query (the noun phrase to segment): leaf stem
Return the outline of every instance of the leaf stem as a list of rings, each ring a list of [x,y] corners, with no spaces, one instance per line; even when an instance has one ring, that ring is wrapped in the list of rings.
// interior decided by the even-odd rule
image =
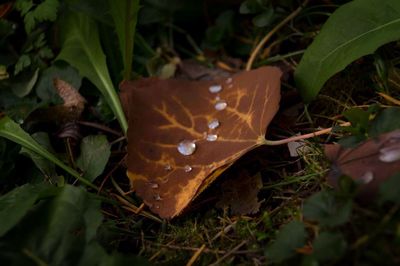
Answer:
[[[258,54],[267,41],[279,30],[290,21],[300,13],[304,6],[308,4],[309,0],[305,0],[302,4],[301,6],[300,6],[287,17],[283,20],[277,25],[266,35],[264,37],[258,44],[254,50],[253,50],[247,63],[246,68],[247,71],[251,70],[253,64]]]
[[[318,136],[326,134],[328,134],[332,131],[333,127],[329,127],[331,128],[328,128],[311,133],[306,134],[297,136],[295,136],[280,140],[270,140],[264,139],[261,144],[264,145],[272,146],[283,145],[288,143],[302,140]],[[349,126],[351,125],[350,122],[346,122],[339,125],[342,127]]]

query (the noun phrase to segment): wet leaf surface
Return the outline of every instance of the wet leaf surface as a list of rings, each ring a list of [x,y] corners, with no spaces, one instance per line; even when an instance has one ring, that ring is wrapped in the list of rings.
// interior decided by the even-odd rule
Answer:
[[[242,155],[258,146],[262,145],[267,127],[278,109],[280,97],[280,82],[281,72],[278,68],[264,67],[256,70],[240,73],[229,78],[212,81],[190,81],[174,79],[162,80],[155,78],[144,79],[121,83],[121,99],[129,121],[127,166],[132,188],[154,212],[165,218],[171,218],[181,213],[187,205],[219,175]],[[220,124],[215,129],[209,124],[216,119]],[[214,87],[210,92],[210,87],[215,85],[222,86],[218,90]],[[181,143],[180,150],[177,146]]]
[[[325,145],[325,154],[332,163],[331,171],[328,176],[328,180],[332,185],[337,186],[339,176],[346,175],[351,177],[360,185],[359,190],[359,196],[366,200],[375,196],[381,183],[386,180],[400,170],[400,130],[396,130],[388,133],[383,134],[376,138],[371,139],[362,143],[354,148],[343,148],[338,144]]]

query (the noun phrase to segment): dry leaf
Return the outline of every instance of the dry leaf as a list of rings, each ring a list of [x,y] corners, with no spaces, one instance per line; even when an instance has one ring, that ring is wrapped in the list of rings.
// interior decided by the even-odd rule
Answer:
[[[242,171],[241,173],[233,178],[226,180],[222,183],[222,196],[220,200],[217,204],[217,207],[223,208],[224,207],[230,207],[231,213],[234,215],[243,215],[254,214],[258,212],[261,204],[258,200],[258,193],[262,187],[262,181],[260,173],[251,177],[246,171]]]
[[[328,182],[334,186],[337,186],[338,178],[342,175],[346,175],[352,177],[356,182],[360,184],[360,196],[364,199],[371,199],[378,191],[380,184],[395,173],[400,171],[400,129],[392,132],[380,135],[377,139],[371,139],[361,144],[355,148],[343,148],[337,144],[325,145],[325,154],[332,163],[332,168],[328,176]]]
[[[181,213],[187,205],[219,175],[242,155],[263,143],[266,129],[279,107],[281,70],[274,67],[263,67],[256,70],[237,74],[229,78],[213,81],[191,81],[174,79],[164,80],[150,78],[121,84],[121,100],[129,120],[127,168],[132,188],[154,212],[165,218],[171,218]],[[180,154],[184,151],[189,155]]]

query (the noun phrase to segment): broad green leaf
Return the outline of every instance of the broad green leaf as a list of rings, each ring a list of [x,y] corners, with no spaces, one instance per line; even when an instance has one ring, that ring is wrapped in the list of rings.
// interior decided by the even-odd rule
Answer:
[[[304,217],[310,220],[318,221],[321,226],[326,226],[330,227],[342,225],[348,221],[350,217],[352,209],[352,201],[349,199],[342,199],[338,197],[331,191],[325,191],[325,190],[317,193],[312,196],[305,201],[303,209],[303,213]]]
[[[45,184],[39,185],[35,185],[27,184],[22,186],[18,187],[4,195],[0,196],[0,238],[20,221],[27,213],[41,196],[45,190],[49,191],[56,189]]]
[[[112,16],[119,41],[120,49],[122,56],[124,64],[124,79],[129,80],[131,75],[132,67],[133,54],[134,42],[134,38],[136,27],[139,8],[139,0],[122,0],[116,1],[108,0],[110,11]]]
[[[272,7],[271,7],[254,17],[252,21],[255,26],[260,27],[264,27],[270,25],[274,17],[274,11]]]
[[[70,11],[60,22],[62,37],[62,49],[56,60],[64,60],[77,69],[81,75],[89,79],[100,91],[104,96],[118,120],[124,132],[127,130],[127,122],[117,94],[110,77],[107,66],[106,59],[101,46],[98,31],[97,25],[91,18],[81,13],[77,13]]]
[[[276,240],[273,244],[267,247],[266,252],[268,259],[275,263],[279,263],[287,259],[288,259],[296,254],[295,252],[297,248],[301,248],[305,245],[307,236],[304,224],[298,221],[293,221],[288,224],[282,227],[281,231],[277,234]]]
[[[107,140],[106,136],[102,135],[91,135],[84,138],[81,143],[81,153],[76,162],[78,166],[83,172],[84,177],[91,182],[103,172],[110,156],[111,152],[111,148]]]
[[[34,152],[48,160],[49,160],[73,176],[84,184],[95,189],[98,189],[93,184],[84,178],[81,177],[78,172],[66,165],[60,160],[52,154],[39,144],[27,133],[17,124],[12,120],[6,116],[0,119],[0,136],[8,139],[24,147],[25,148]]]
[[[381,112],[377,114],[376,118],[373,120],[368,132],[371,137],[377,137],[381,134],[399,129],[400,129],[400,108],[396,107],[391,107],[381,111]]]
[[[313,241],[313,255],[320,261],[331,261],[339,258],[343,255],[346,250],[347,244],[342,234],[335,232],[323,232]]]
[[[373,53],[377,48],[386,43],[400,39],[400,1],[396,0],[355,0],[347,4],[343,5],[334,12],[325,24],[318,35],[310,46],[309,46],[295,72],[295,80],[305,102],[309,102],[314,99],[326,81],[335,74],[342,70],[349,64],[360,57]]]
[[[393,202],[399,204],[400,204],[400,195],[399,191],[400,185],[400,173],[397,173],[386,180],[380,185],[379,190],[379,198],[380,202]]]

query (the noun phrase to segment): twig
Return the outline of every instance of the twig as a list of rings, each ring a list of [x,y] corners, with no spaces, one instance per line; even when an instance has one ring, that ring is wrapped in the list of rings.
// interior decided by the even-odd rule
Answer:
[[[85,126],[94,128],[99,129],[106,132],[113,134],[120,137],[124,135],[121,133],[103,125],[91,122],[85,121],[77,121],[78,124]]]
[[[190,259],[186,265],[187,266],[192,266],[194,263],[198,258],[201,254],[205,248],[206,246],[204,243],[193,255]]]
[[[211,266],[215,266],[220,264],[220,262],[221,262],[227,258],[242,247],[244,245],[247,243],[247,240],[242,241],[239,245],[238,245],[230,251],[213,263],[209,265]]]
[[[301,6],[300,6],[287,17],[272,29],[258,44],[251,54],[246,66],[246,71],[251,70],[253,64],[256,57],[262,48],[269,39],[279,30],[286,24],[299,14],[303,8],[309,1],[310,0],[305,0]]]

